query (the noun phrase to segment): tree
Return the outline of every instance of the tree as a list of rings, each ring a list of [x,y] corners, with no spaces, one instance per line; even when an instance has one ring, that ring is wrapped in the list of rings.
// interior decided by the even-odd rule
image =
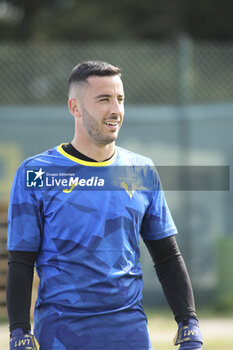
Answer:
[[[233,39],[233,22],[231,16],[233,12],[233,2],[226,0],[215,2],[211,0],[199,1],[175,0],[120,0],[116,1],[102,0],[5,0],[0,2],[0,40],[10,40],[33,41],[43,40],[47,41],[54,40],[67,40],[71,41],[90,40],[117,40],[152,39],[174,39],[184,32],[197,39]],[[10,20],[1,13],[1,4],[18,12],[19,16]]]

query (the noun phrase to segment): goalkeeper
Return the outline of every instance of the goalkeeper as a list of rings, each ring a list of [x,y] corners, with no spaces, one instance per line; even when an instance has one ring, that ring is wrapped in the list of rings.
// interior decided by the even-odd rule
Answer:
[[[147,320],[142,304],[142,271],[139,261],[139,233],[144,241],[152,257],[157,275],[177,323],[178,330],[175,343],[182,350],[191,350],[202,349],[202,340],[195,309],[193,293],[189,277],[175,238],[177,231],[169,210],[156,172],[152,170],[152,161],[148,158],[124,149],[115,145],[124,115],[124,92],[120,69],[105,62],[88,61],[81,63],[72,70],[69,80],[69,96],[68,105],[75,122],[74,137],[71,142],[62,144],[24,161],[18,169],[13,182],[9,206],[8,244],[9,256],[9,267],[7,281],[7,304],[10,328],[10,350],[40,349],[45,350],[152,350],[147,327]],[[88,179],[100,179],[105,170],[116,169],[123,165],[129,166],[133,172],[139,166],[143,167],[140,177],[140,187],[145,189],[148,178],[152,180],[154,188],[150,190],[133,190],[130,177],[125,177],[120,190],[115,191],[99,190],[78,190],[74,185],[65,189],[47,188],[43,187],[47,168],[54,169],[61,167],[79,176],[83,170]],[[31,295],[34,265],[40,280],[34,314],[34,335],[31,335],[30,317]]]

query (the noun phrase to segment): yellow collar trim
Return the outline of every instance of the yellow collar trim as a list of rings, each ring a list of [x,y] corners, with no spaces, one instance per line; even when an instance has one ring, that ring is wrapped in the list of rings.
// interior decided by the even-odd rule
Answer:
[[[117,152],[115,149],[115,152],[112,158],[106,161],[100,162],[85,161],[81,159],[77,158],[73,156],[72,156],[65,151],[64,150],[62,147],[64,144],[64,142],[57,147],[58,152],[59,152],[64,156],[77,163],[85,166],[98,167],[107,166],[113,163],[115,160],[117,156]]]

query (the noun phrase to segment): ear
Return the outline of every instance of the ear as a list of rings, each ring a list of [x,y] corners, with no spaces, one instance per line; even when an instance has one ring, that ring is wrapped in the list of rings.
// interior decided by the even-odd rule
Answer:
[[[69,98],[68,101],[68,107],[71,114],[76,118],[82,117],[81,116],[80,109],[80,105],[77,99],[75,98]]]

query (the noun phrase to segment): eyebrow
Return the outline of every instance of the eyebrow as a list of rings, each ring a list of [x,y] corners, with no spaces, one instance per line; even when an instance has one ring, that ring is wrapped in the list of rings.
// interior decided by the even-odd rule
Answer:
[[[101,98],[111,97],[111,95],[107,94],[102,94],[95,97],[96,101],[97,100]],[[124,95],[120,94],[117,96],[120,97],[124,98]]]

